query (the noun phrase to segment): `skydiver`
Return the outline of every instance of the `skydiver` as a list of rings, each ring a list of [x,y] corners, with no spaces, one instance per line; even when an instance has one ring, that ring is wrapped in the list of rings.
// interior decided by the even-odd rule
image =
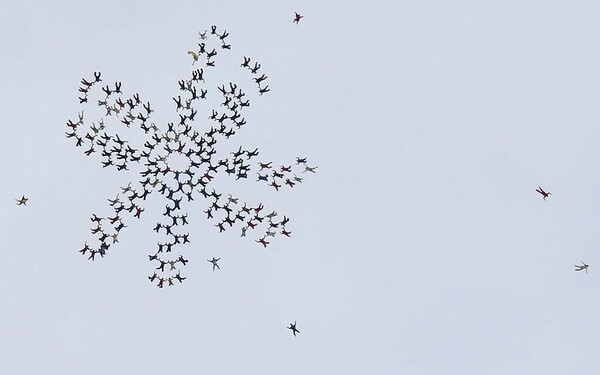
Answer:
[[[91,214],[94,216],[89,219],[93,222],[101,223],[99,222],[102,220],[104,219],[100,217],[99,217],[95,214]]]
[[[178,96],[178,98],[173,97],[173,100],[176,102],[177,108],[178,111],[180,109],[183,108],[181,100],[181,96]]]
[[[299,14],[296,11],[295,13],[295,17],[293,21],[293,23],[294,21],[297,25],[302,17],[303,19],[303,16]]]
[[[180,271],[178,271],[178,272],[174,277],[181,283],[183,283],[181,282],[187,278],[185,277],[181,277],[180,275]]]
[[[210,61],[210,59],[218,54],[215,48],[212,48],[214,49],[210,52],[207,52],[206,55],[207,55],[207,59],[209,59]]]
[[[121,203],[120,199],[119,201],[119,196],[118,193],[114,200],[108,199],[109,202],[111,206],[113,206],[117,204],[117,203]]]
[[[228,107],[230,102],[231,102],[232,98],[228,96],[227,96],[224,101],[222,104],[221,102],[221,106],[225,106]]]
[[[541,193],[539,194],[543,195],[543,199],[546,200],[549,195],[551,195],[551,193],[549,192],[544,191],[541,187],[538,187],[538,189],[536,189],[536,192]]]
[[[135,212],[134,217],[139,218],[140,218],[141,213],[145,210],[142,208],[136,207],[136,214]]]
[[[200,81],[205,82],[204,78],[203,77],[203,70],[204,69],[200,68],[194,71],[196,74],[196,81]]]
[[[117,93],[121,94],[122,93],[121,90],[121,84],[123,83],[119,82],[115,82],[115,88],[114,92]]]
[[[251,60],[251,59],[244,56],[243,59],[244,57],[244,62],[239,66],[243,67],[248,67],[249,69],[249,64]]]
[[[227,139],[235,134],[235,131],[232,129],[231,128],[228,132],[224,133],[224,135]]]
[[[291,165],[286,167],[285,166],[281,166],[281,172],[291,172]]]
[[[286,179],[285,183],[291,187],[294,187],[295,183],[288,178],[289,179]]]
[[[235,220],[238,220],[243,221],[245,218],[245,216],[241,215],[242,210],[241,212],[241,210],[236,213]]]
[[[301,332],[296,329],[296,320],[293,324],[291,323],[290,322],[290,326],[286,328],[293,330],[292,331],[295,337],[296,335],[296,333],[300,333]]]
[[[185,215],[181,215],[180,218],[182,221],[183,225],[184,225],[188,224],[187,217],[188,216],[186,213]]]
[[[185,125],[185,122],[187,119],[188,118],[187,115],[183,115],[179,114],[180,120],[179,126],[180,125]]]
[[[122,193],[126,193],[132,191],[131,184],[131,182],[128,182],[130,183],[126,186],[128,187],[121,187]]]
[[[216,35],[217,34],[216,31],[217,27],[216,25],[212,25],[211,28],[211,33],[212,35]]]
[[[129,168],[128,168],[126,163],[124,161],[123,164],[117,165],[116,164],[117,170],[129,170]]]
[[[107,97],[111,95],[112,91],[111,91],[109,86],[107,85],[101,89],[107,94]]]
[[[269,87],[268,86],[267,84],[264,88],[259,89],[259,94],[262,95],[265,93],[270,91]]]
[[[199,32],[198,33],[201,40],[205,40],[206,38],[207,31],[206,29],[203,33]]]
[[[69,119],[67,122],[67,126],[72,128],[74,130],[76,129],[79,124],[80,123],[74,123],[73,121]]]
[[[219,133],[223,134],[225,127],[224,129],[223,121],[227,119],[229,119],[228,118],[227,114],[223,113],[219,119],[217,121],[222,125],[219,131]],[[213,145],[209,143],[208,145],[211,146]],[[213,142],[216,142],[216,140],[213,140]]]
[[[231,227],[232,227],[235,221],[230,218],[229,215],[224,219],[224,222],[227,222],[230,226]]]
[[[582,265],[575,265],[575,271],[580,271],[585,270],[587,274],[589,266],[589,265],[582,262]]]
[[[185,266],[187,264],[188,260],[184,259],[182,255],[181,254],[177,260],[183,264]]]
[[[206,66],[213,67],[215,67],[215,65],[214,61],[207,60],[206,62]]]
[[[146,111],[148,116],[149,116],[151,112],[155,112],[150,108],[150,102],[146,103],[148,104],[143,104],[143,106]]]
[[[262,76],[257,78],[254,78],[254,81],[258,84],[260,85],[261,82],[268,78],[265,74],[262,74]]]
[[[95,81],[93,82],[101,82],[101,72],[94,72]]]
[[[246,203],[245,202],[242,208],[241,206],[240,212],[244,212],[248,214],[250,214],[252,210],[252,209],[247,207]]]
[[[290,237],[290,236],[292,232],[289,232],[284,229],[281,232],[281,234],[286,235],[284,236]]]
[[[117,214],[115,217],[107,217],[108,221],[109,220],[111,224],[114,224],[115,222],[120,220],[120,218]]]
[[[305,165],[305,171],[304,169],[303,173],[305,172],[309,172],[316,173],[315,171],[318,166],[312,167],[307,166],[309,165]]]
[[[267,162],[269,163],[259,163],[260,168],[261,168],[260,170],[271,168],[271,166],[272,162]]]
[[[86,251],[89,250],[93,250],[88,246],[87,242],[85,242],[84,247],[80,250],[79,251],[80,253],[85,254]]]
[[[269,242],[265,240],[266,237],[265,236],[260,239],[261,240],[256,240],[256,242],[260,243],[266,248],[269,243]]]
[[[212,260],[207,260],[207,261],[212,263],[213,267],[213,272],[215,269],[216,268],[220,270],[220,268],[218,264],[216,263],[222,258],[214,258],[213,256]]]
[[[261,65],[259,63],[255,63],[254,67],[250,69],[253,74],[256,74],[259,69],[260,69]]]
[[[242,151],[242,147],[240,146],[238,150],[239,151],[234,152],[230,152],[234,157],[236,159],[241,156],[243,155],[244,151]]]

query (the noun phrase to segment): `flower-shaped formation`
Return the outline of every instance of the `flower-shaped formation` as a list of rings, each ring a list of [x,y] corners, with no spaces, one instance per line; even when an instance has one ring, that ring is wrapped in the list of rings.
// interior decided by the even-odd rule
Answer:
[[[266,212],[263,203],[248,205],[232,195],[216,191],[210,184],[220,170],[239,180],[256,177],[256,181],[275,189],[290,188],[303,181],[305,174],[315,173],[316,166],[308,166],[306,158],[297,157],[286,164],[253,161],[259,154],[258,149],[251,150],[240,147],[228,153],[226,158],[218,158],[216,146],[218,142],[233,136],[247,123],[242,114],[250,104],[241,88],[232,82],[216,86],[217,91],[210,91],[204,76],[215,67],[217,53],[232,49],[226,42],[227,32],[219,34],[213,25],[210,32],[199,33],[198,51],[187,51],[192,59],[192,69],[188,77],[179,81],[180,94],[174,97],[178,122],[168,122],[166,132],[151,121],[154,112],[149,102],[143,101],[137,92],[127,97],[123,94],[120,81],[104,85],[100,72],[94,72],[93,78],[81,80],[79,102],[85,106],[96,104],[102,113],[97,120],[88,125],[84,120],[84,111],[80,112],[77,121],[67,120],[67,137],[74,139],[77,147],[83,147],[87,156],[101,154],[103,168],[111,167],[137,176],[112,199],[108,199],[112,212],[103,216],[92,215],[92,234],[97,236],[97,243],[90,245],[86,242],[80,252],[91,260],[105,256],[110,248],[118,242],[118,235],[125,228],[127,219],[140,218],[148,195],[157,192],[165,199],[165,210],[154,229],[162,239],[157,241],[157,250],[147,256],[156,267],[149,280],[161,288],[185,280],[180,271],[188,262],[178,250],[179,246],[190,242],[190,233],[182,230],[188,223],[188,214],[182,206],[200,196],[209,200],[210,205],[204,212],[220,232],[238,226],[242,237],[253,237],[256,243],[267,247],[274,236],[291,236],[288,218],[274,211]],[[205,132],[196,131],[198,108],[213,92],[222,99],[217,108],[211,108]],[[269,91],[266,74],[258,74],[261,65],[244,56],[241,67],[251,75],[261,96]],[[115,131],[110,130],[114,128],[140,128],[140,136],[130,141]],[[216,41],[216,47],[207,46]]]

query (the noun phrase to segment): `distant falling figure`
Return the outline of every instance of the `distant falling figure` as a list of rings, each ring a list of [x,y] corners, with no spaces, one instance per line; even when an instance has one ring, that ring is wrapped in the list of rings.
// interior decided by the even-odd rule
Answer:
[[[216,263],[221,259],[219,258],[214,258],[213,256],[212,260],[207,260],[207,261],[212,263],[213,267],[213,272],[215,269],[215,267],[220,270],[220,268],[218,264]]]
[[[291,326],[287,327],[287,328],[292,330],[295,337],[296,335],[296,333],[300,333],[301,332],[296,329],[296,321],[292,324],[291,322],[290,325]]]
[[[295,13],[295,17],[293,21],[294,23],[298,24],[301,18],[303,18],[303,16],[296,12]]]
[[[575,271],[580,271],[585,270],[587,274],[589,266],[589,265],[582,262],[582,265],[575,265]]]
[[[538,187],[536,190],[536,192],[541,193],[539,194],[543,195],[543,199],[546,200],[549,195],[551,195],[551,193],[549,192],[544,191],[541,187]]]
[[[25,205],[26,207],[27,203],[28,198],[27,198],[23,195],[20,199],[16,199],[17,203],[17,205]]]

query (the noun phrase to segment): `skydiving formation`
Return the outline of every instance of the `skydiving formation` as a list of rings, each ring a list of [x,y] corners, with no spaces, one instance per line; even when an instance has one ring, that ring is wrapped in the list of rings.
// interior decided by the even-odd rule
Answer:
[[[177,82],[178,93],[172,98],[176,110],[171,121],[160,127],[153,121],[154,107],[138,93],[125,94],[125,88],[120,81],[105,83],[101,72],[94,72],[92,77],[82,79],[79,89],[79,103],[92,113],[93,121],[88,121],[83,109],[74,120],[68,119],[66,136],[74,142],[76,147],[82,147],[86,156],[99,158],[103,168],[111,167],[132,177],[130,182],[108,199],[108,212],[92,212],[90,232],[98,239],[94,245],[86,244],[78,251],[90,260],[105,256],[110,248],[117,243],[119,234],[131,225],[130,220],[139,218],[145,214],[145,201],[150,194],[161,195],[165,210],[153,229],[158,236],[156,248],[148,256],[154,267],[154,272],[147,278],[161,288],[165,285],[173,286],[174,279],[182,283],[181,268],[189,262],[180,251],[181,246],[191,242],[192,234],[182,229],[189,223],[186,204],[201,197],[207,201],[203,212],[219,233],[237,227],[241,237],[251,237],[258,246],[265,249],[277,237],[290,237],[292,232],[287,225],[290,219],[274,210],[268,210],[263,202],[250,204],[231,194],[218,191],[211,185],[219,173],[237,180],[248,180],[274,190],[290,189],[303,182],[305,175],[315,173],[317,166],[309,165],[305,155],[295,157],[284,163],[263,159],[258,161],[259,149],[255,147],[247,148],[237,145],[228,152],[225,148],[236,133],[247,125],[242,113],[250,106],[250,96],[260,97],[271,91],[266,83],[268,76],[261,71],[261,64],[244,55],[241,67],[249,76],[247,80],[253,87],[254,94],[243,90],[242,83],[228,82],[212,87],[205,80],[216,68],[218,60],[232,49],[226,40],[228,32],[212,28],[199,33],[197,48],[187,51],[187,58],[192,60],[190,74]],[[213,269],[218,268],[217,259],[213,258]],[[128,132],[136,132],[134,137],[128,136]],[[216,102],[209,106],[209,99]]]

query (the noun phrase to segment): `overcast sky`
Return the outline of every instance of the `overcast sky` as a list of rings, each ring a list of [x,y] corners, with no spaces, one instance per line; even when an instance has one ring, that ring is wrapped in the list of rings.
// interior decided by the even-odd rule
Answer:
[[[600,83],[599,2],[447,1],[390,2],[188,1],[16,2],[0,0],[0,68],[3,78],[0,87],[1,248],[0,273],[0,362],[6,374],[156,373],[277,374],[596,374],[600,342],[598,229],[599,196]],[[259,161],[289,164],[302,155],[319,168],[300,185],[278,192],[251,179],[237,181],[220,171],[214,186],[247,202],[258,202],[290,218],[291,239],[278,237],[266,249],[233,229],[221,234],[203,212],[209,203],[200,197],[188,203],[190,242],[180,249],[188,260],[185,283],[160,290],[146,279],[154,269],[148,258],[157,244],[153,228],[166,203],[157,193],[152,196],[140,220],[132,219],[107,257],[91,262],[77,252],[91,238],[91,213],[110,213],[108,203],[128,182],[142,179],[134,172],[102,168],[99,155],[86,156],[65,137],[67,119],[77,119],[79,80],[101,70],[105,83],[121,81],[127,94],[138,92],[154,106],[158,127],[178,119],[172,97],[179,94],[178,80],[189,75],[192,59],[185,52],[196,47],[198,33],[214,25],[228,32],[232,51],[219,51],[220,64],[210,75],[215,85],[248,78],[239,67],[244,55],[260,62],[272,91],[260,97],[255,91],[245,115],[247,123],[235,138],[222,143],[223,152],[259,148]],[[123,131],[131,143],[144,138],[141,132]],[[574,272],[574,263],[590,263],[589,273]],[[546,202],[534,190],[539,186],[553,193]],[[300,333],[295,338],[286,327],[295,320]],[[217,272],[205,260],[221,256]],[[23,194],[30,198],[26,208],[14,203]],[[295,10],[305,16],[298,25],[292,23]],[[211,125],[195,121],[199,131]]]

